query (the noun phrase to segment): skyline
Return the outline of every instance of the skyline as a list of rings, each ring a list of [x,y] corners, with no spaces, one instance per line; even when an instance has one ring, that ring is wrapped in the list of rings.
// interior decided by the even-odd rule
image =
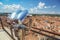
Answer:
[[[22,10],[26,9],[27,11],[28,9],[29,13],[45,13],[56,14],[56,13],[60,14],[60,0],[7,0],[3,1],[5,0],[0,0],[0,12],[4,12],[2,13],[6,12],[10,13],[8,12],[14,12],[21,9]]]

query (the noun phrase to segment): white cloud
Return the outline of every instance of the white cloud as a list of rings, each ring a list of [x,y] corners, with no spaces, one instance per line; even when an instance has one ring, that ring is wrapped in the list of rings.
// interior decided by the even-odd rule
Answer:
[[[43,8],[45,5],[45,3],[41,2],[38,4],[38,8]]]
[[[47,8],[55,8],[57,6],[55,5],[49,6],[51,5],[47,6],[46,7],[46,3],[40,2],[39,2],[38,6],[36,7],[40,9]]]
[[[6,5],[1,2],[0,1],[0,5],[1,9],[0,7],[0,12],[13,12],[20,9],[23,10],[26,8],[22,7],[22,5],[18,4],[16,4]],[[37,6],[34,7],[29,9],[29,13],[39,13],[41,9],[54,8],[56,7],[56,5],[50,6],[51,5],[47,6],[46,7],[46,3],[42,2],[39,2]]]
[[[46,7],[46,3],[40,2],[39,2],[37,6],[33,8],[30,8],[29,13],[39,13],[41,9],[43,9],[54,8],[56,7],[56,5],[50,6],[51,5],[47,6]]]
[[[21,11],[23,7],[20,5],[13,4],[11,5],[5,5],[3,6],[3,10],[6,12],[11,12],[21,9]]]
[[[38,8],[34,7],[35,8],[30,8],[29,13],[39,13],[39,12]]]
[[[44,6],[44,8],[51,8],[51,6]]]
[[[46,3],[40,2],[39,2],[37,6],[33,8],[30,8],[29,13],[39,13],[39,10],[44,8],[45,7],[46,9],[45,4]]]
[[[54,8],[56,8],[56,5],[51,6]]]
[[[47,6],[43,7],[46,8],[47,8]]]
[[[46,6],[46,3],[41,2],[39,2],[38,6],[36,7],[40,9],[47,8],[51,8],[51,6]],[[53,7],[55,7],[54,5]]]
[[[21,7],[20,5],[13,4],[11,5],[4,5],[4,9],[12,9],[10,10],[14,9],[17,9]]]
[[[2,1],[1,3],[0,1],[0,5],[3,5]]]
[[[60,14],[60,12],[56,11],[50,11],[49,14]]]
[[[0,12],[12,12],[22,9],[20,10],[24,10],[24,6],[23,8],[20,4],[17,4],[5,5],[1,2],[0,1],[0,6],[2,6],[2,7],[1,9],[0,7]],[[3,4],[4,5],[2,5],[2,4]]]

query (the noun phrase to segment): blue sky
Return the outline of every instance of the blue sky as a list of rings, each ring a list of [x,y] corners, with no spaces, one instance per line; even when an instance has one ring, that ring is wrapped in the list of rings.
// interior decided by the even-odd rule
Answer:
[[[60,0],[0,0],[0,12],[13,12],[21,9],[22,10],[26,9],[30,12],[28,13],[49,13],[54,14],[58,13],[59,15],[60,11]]]

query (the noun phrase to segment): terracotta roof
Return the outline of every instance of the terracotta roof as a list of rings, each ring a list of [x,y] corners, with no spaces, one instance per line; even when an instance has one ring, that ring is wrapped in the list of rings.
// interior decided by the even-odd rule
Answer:
[[[41,28],[49,30],[54,31],[59,30],[60,30],[60,28],[56,28],[59,27],[60,27],[60,21],[57,20],[60,20],[60,17],[56,17],[44,16],[32,16],[30,19],[32,19],[31,25],[33,26],[31,27]],[[27,22],[26,26],[27,25],[29,24],[27,23],[31,23],[26,21],[29,20],[28,16],[23,23],[26,24],[24,22]],[[58,31],[56,32],[60,33]],[[53,29],[54,30],[52,30],[52,29]]]

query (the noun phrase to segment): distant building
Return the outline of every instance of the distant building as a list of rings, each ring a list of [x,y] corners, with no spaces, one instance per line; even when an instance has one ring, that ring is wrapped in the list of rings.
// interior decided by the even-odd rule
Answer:
[[[0,16],[7,16],[12,13],[0,13]]]

